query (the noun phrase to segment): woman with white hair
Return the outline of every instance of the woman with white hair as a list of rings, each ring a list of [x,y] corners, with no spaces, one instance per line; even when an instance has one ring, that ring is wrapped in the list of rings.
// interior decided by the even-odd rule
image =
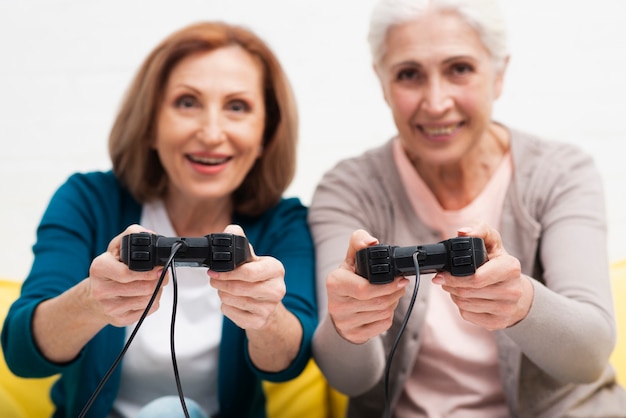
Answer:
[[[573,145],[543,140],[492,119],[492,106],[501,94],[508,60],[506,28],[496,0],[382,0],[373,10],[369,35],[374,67],[397,128],[397,135],[379,147],[339,163],[323,177],[313,197],[309,218],[316,246],[319,302],[328,309],[314,336],[313,355],[332,386],[349,396],[348,416],[361,418],[386,416],[405,417],[626,417],[626,395],[608,361],[616,340],[606,240],[607,227],[601,178],[591,158]],[[483,238],[488,260],[469,276],[457,277],[446,270],[416,278],[399,276],[387,284],[373,284],[356,273],[356,253],[376,243],[405,246],[435,243],[458,235]]]

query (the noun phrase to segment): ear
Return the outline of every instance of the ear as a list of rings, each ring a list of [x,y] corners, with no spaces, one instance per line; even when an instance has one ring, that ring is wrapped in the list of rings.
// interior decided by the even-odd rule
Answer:
[[[505,74],[507,69],[510,58],[510,56],[507,56],[504,61],[502,67],[498,72],[496,75],[496,77],[494,89],[494,98],[497,99],[499,98],[502,92],[503,88]]]

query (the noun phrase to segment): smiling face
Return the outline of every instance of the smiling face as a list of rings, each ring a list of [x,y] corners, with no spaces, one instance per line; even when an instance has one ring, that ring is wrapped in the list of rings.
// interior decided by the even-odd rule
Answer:
[[[390,107],[403,145],[407,153],[414,162],[438,165],[456,165],[463,158],[478,150],[477,144],[487,137],[491,121],[492,104],[500,94],[504,73],[496,71],[492,58],[480,39],[478,33],[454,12],[430,10],[418,19],[393,27],[388,31],[385,47],[385,54],[376,67],[386,100]]]
[[[178,63],[170,74],[164,90],[164,99],[158,112],[156,140],[153,145],[168,176],[169,184],[166,199],[185,199],[188,203],[231,199],[231,195],[239,186],[261,153],[263,132],[265,123],[265,109],[263,91],[263,74],[260,62],[239,46],[229,46],[207,52],[203,52],[188,56]]]

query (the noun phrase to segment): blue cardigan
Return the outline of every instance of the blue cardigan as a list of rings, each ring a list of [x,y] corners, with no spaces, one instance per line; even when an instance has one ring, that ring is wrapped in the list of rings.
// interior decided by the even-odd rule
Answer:
[[[54,417],[76,417],[122,349],[125,341],[125,327],[106,326],[86,345],[77,358],[66,364],[51,363],[42,356],[32,337],[31,322],[34,310],[40,302],[58,295],[87,277],[92,260],[105,251],[111,239],[132,223],[139,223],[141,207],[119,183],[111,171],[72,175],[54,194],[37,230],[32,269],[23,284],[21,296],[11,307],[2,329],[2,346],[7,363],[15,374],[26,377],[40,377],[62,374],[52,389],[51,396],[56,408]],[[277,205],[259,217],[234,215],[233,222],[242,226],[257,255],[273,255],[284,264],[287,292],[283,304],[302,322],[303,338],[298,355],[288,369],[278,373],[265,373],[255,368],[249,358],[245,332],[227,318],[223,320],[218,373],[218,394],[221,418],[265,417],[265,400],[260,380],[284,381],[295,377],[304,369],[311,355],[310,344],[317,321],[317,305],[315,297],[315,273],[313,244],[306,220],[307,210],[297,198],[281,199]],[[121,367],[118,366],[92,405],[86,417],[106,418],[111,409],[119,388]]]

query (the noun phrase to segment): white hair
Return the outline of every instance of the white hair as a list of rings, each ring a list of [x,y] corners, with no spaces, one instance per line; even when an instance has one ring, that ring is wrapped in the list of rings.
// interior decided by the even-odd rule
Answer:
[[[389,28],[415,19],[426,13],[429,9],[454,11],[467,23],[476,30],[482,42],[490,54],[497,69],[503,69],[508,55],[508,45],[506,25],[505,19],[500,10],[498,0],[380,0],[373,9],[370,20],[370,26],[368,38],[373,61],[378,65],[385,53],[385,41]]]

